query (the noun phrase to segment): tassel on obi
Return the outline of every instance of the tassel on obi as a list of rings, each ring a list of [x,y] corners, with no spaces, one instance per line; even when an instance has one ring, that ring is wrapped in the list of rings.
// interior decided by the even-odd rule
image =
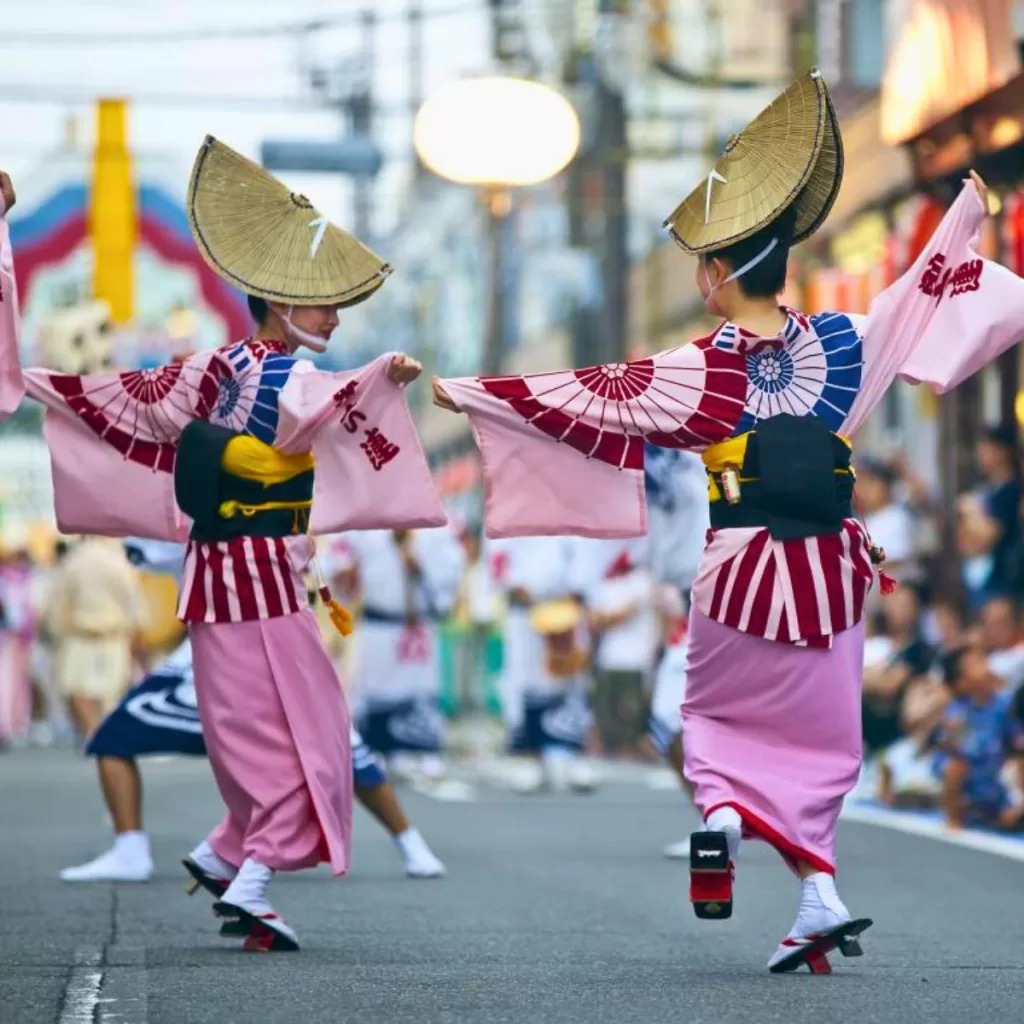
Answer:
[[[877,569],[881,596],[889,596],[897,589],[898,581],[881,568],[886,559],[885,550],[876,544],[872,542],[869,547],[869,557],[872,564]]]
[[[354,632],[354,620],[350,611],[334,599],[328,586],[324,586],[319,589],[319,595],[324,605],[328,611],[331,622],[343,637],[349,637]]]
[[[324,606],[327,610],[330,620],[341,636],[346,638],[354,632],[354,618],[349,610],[334,599],[331,590],[324,577],[316,552],[315,541],[310,536],[311,552],[311,565],[316,578],[317,592]]]

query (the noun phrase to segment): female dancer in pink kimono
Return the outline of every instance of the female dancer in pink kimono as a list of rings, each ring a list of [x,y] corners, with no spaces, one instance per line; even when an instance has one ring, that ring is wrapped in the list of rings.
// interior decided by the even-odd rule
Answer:
[[[732,879],[742,837],[770,842],[802,882],[797,918],[768,961],[771,971],[828,971],[827,952],[859,955],[858,935],[872,922],[853,919],[835,889],[835,833],[842,802],[857,780],[861,763],[860,691],[864,632],[861,608],[883,560],[852,509],[851,438],[896,379],[930,383],[941,392],[953,387],[1024,336],[1024,280],[978,257],[973,247],[985,213],[985,187],[973,174],[918,262],[860,317],[839,313],[808,316],[776,303],[785,284],[789,247],[814,232],[829,212],[842,176],[842,141],[824,82],[812,71],[735,137],[712,172],[666,222],[680,245],[698,256],[697,277],[707,308],[724,319],[712,334],[688,345],[628,363],[521,377],[435,381],[435,402],[469,414],[482,454],[487,487],[486,520],[491,534],[578,532],[596,536],[636,535],[646,527],[643,487],[644,443],[700,451],[709,477],[711,529],[692,594],[686,692],[682,707],[684,771],[706,824],[691,840],[691,899],[699,918],[726,918],[732,912]]]
[[[338,309],[366,299],[382,284],[391,268],[255,165],[208,137],[198,155],[189,191],[189,215],[195,239],[213,271],[246,290],[257,325],[253,338],[152,371],[87,378],[26,369],[21,386],[48,407],[45,433],[51,451],[58,522],[63,531],[188,541],[178,614],[189,625],[197,698],[212,768],[227,809],[226,817],[187,857],[190,873],[212,892],[224,892],[214,910],[240,926],[249,949],[297,949],[296,934],[266,899],[267,885],[275,871],[295,871],[327,861],[336,875],[345,874],[349,864],[352,788],[349,709],[308,602],[302,574],[315,555],[312,534],[372,527],[415,528],[446,523],[400,389],[419,375],[420,366],[403,355],[386,356],[354,373],[326,374],[295,354],[300,345],[322,352],[338,323]],[[0,366],[10,366],[13,336],[0,336]],[[344,608],[331,602],[332,616],[344,633],[351,627]]]

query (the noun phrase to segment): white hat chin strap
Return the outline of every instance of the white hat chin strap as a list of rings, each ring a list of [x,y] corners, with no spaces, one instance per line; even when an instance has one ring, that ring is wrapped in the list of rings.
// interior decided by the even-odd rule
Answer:
[[[289,330],[297,341],[316,352],[321,353],[327,352],[328,345],[318,336],[305,331],[295,326],[291,318],[295,306],[289,306],[288,310],[283,319]]]
[[[712,284],[705,260],[703,265],[705,278],[709,288],[708,301],[717,289],[742,276],[759,264],[771,254],[779,244],[779,238],[773,238],[761,252],[731,274],[717,285]]]

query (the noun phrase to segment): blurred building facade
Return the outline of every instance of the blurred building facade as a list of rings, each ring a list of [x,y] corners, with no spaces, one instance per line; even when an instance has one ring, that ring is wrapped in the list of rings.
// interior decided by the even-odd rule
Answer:
[[[704,311],[690,260],[669,242],[660,222],[736,131],[790,79],[817,64],[829,80],[843,129],[848,164],[843,188],[829,221],[814,239],[795,250],[786,302],[812,312],[828,309],[865,313],[871,300],[913,263],[973,165],[993,187],[993,213],[980,242],[982,253],[1024,273],[1024,78],[1021,74],[1022,4],[1011,0],[738,0],[653,0],[645,5],[647,42],[616,66],[600,43],[600,5],[595,1],[594,44],[577,34],[574,55],[578,67],[593,52],[598,77],[622,92],[626,117],[628,174],[622,195],[609,194],[605,168],[584,155],[562,184],[561,205],[569,212],[567,230],[536,231],[530,196],[510,221],[518,268],[514,281],[517,319],[509,335],[505,369],[512,373],[599,360],[610,349],[600,336],[617,313],[609,305],[607,259],[598,224],[617,200],[625,204],[629,219],[622,355],[662,350],[697,338],[714,324]],[[973,440],[985,424],[1012,421],[1023,411],[1019,349],[942,400],[924,389],[898,384],[858,438],[860,449],[882,457],[901,452],[951,510],[953,497],[973,482]],[[464,424],[433,427],[428,413],[424,432],[444,487],[471,490],[479,477]],[[579,73],[571,82],[585,120],[597,116]],[[551,188],[549,224],[557,224],[558,197]],[[547,269],[560,260],[566,272],[561,276]]]
[[[992,190],[991,213],[978,244],[981,254],[1024,274],[1024,142],[1024,76],[1021,63],[1024,5],[1011,0],[820,0],[814,6],[816,59],[833,86],[846,144],[847,170],[842,193],[824,230],[797,253],[797,278],[809,311],[833,308],[865,313],[873,297],[912,265],[972,168],[978,169]],[[941,504],[945,549],[954,550],[956,496],[977,483],[974,448],[983,427],[1019,422],[1022,350],[1017,348],[948,395],[937,399],[928,389],[897,385],[863,432],[860,445],[882,456],[901,452],[932,487]],[[951,562],[947,586],[956,586]]]

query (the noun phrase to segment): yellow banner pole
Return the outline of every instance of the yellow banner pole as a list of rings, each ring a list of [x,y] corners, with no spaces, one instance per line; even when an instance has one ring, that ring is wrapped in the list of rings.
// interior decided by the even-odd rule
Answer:
[[[97,103],[97,134],[93,165],[93,176],[89,223],[94,257],[93,287],[94,297],[108,302],[114,323],[124,324],[131,321],[133,314],[133,258],[138,232],[136,202],[132,179],[131,159],[127,144],[127,103],[123,100],[104,99]]]

